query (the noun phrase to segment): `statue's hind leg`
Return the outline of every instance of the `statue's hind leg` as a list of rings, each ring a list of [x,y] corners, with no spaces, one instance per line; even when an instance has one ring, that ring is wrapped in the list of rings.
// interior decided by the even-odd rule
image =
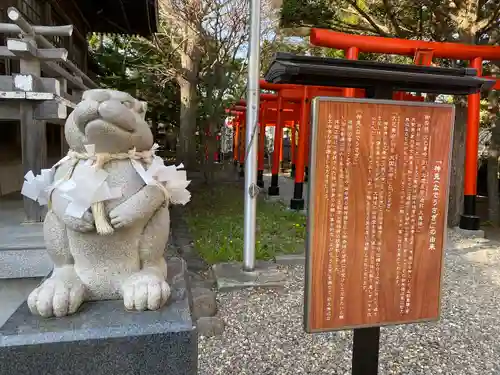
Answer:
[[[38,315],[45,317],[55,316],[59,317],[75,313],[84,300],[85,289],[84,285],[77,275],[74,269],[72,256],[70,250],[65,226],[57,217],[53,211],[49,210],[44,221],[44,235],[47,251],[54,264],[54,269],[51,276],[47,279],[37,288],[31,293],[28,299],[28,305],[32,313]]]

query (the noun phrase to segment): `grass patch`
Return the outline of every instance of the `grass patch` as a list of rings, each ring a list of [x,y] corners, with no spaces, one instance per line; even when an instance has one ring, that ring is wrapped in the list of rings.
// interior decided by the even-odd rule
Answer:
[[[202,257],[210,264],[227,261],[241,261],[244,241],[243,228],[244,196],[241,184],[221,184],[213,187],[205,186],[192,191],[192,200],[187,206],[187,214],[186,219],[195,240],[196,247]],[[301,213],[289,211],[283,203],[277,202],[266,202],[260,197],[258,201],[257,214],[256,255],[257,259],[272,259],[278,254],[302,252],[304,248],[306,217]]]

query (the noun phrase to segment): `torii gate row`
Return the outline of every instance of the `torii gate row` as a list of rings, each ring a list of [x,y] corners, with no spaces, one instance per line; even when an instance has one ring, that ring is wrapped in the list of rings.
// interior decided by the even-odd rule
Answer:
[[[278,174],[282,159],[283,145],[282,128],[292,128],[292,143],[295,143],[295,126],[300,116],[300,105],[289,102],[282,111],[279,119],[276,103],[270,102],[261,102],[259,114],[259,135],[258,142],[259,146],[258,157],[258,170],[257,183],[259,187],[264,187],[264,179],[263,181],[264,169],[265,139],[265,128],[269,126],[276,127],[274,141],[274,149],[272,167],[273,165],[273,174]],[[243,115],[238,116],[233,126],[234,130],[233,143],[233,156],[235,164],[240,163],[240,176],[244,176],[244,155],[245,143],[244,139],[245,133],[243,130],[244,126],[244,114],[246,111],[246,106],[234,106],[230,112],[236,112]],[[293,146],[292,148],[292,161],[295,156]]]
[[[431,42],[382,37],[353,35],[336,32],[329,30],[312,28],[310,34],[310,41],[312,45],[344,50],[348,59],[357,60],[359,52],[365,52],[404,55],[405,56],[413,56],[415,65],[432,65],[433,58],[444,58],[469,61],[469,66],[477,70],[477,76],[482,76],[482,64],[484,60],[500,61],[500,48],[496,46],[473,45],[467,44],[444,42]],[[466,144],[464,190],[464,205],[459,228],[471,230],[478,230],[480,226],[480,221],[476,213],[477,175],[477,164],[480,117],[480,93],[468,95],[468,111],[466,133]],[[500,89],[500,80],[494,77],[483,77],[496,80],[495,90]]]
[[[282,130],[285,126],[287,108],[297,108],[296,114],[298,122],[306,125],[299,126],[298,147],[296,151],[296,130],[292,131],[292,145],[291,150],[292,162],[291,169],[292,175],[295,179],[294,196],[291,207],[301,209],[303,205],[303,184],[307,179],[309,146],[308,142],[309,132],[310,102],[312,98],[320,96],[345,96],[352,95],[361,98],[365,97],[365,89],[351,89],[323,86],[308,86],[288,84],[272,84],[260,79],[260,89],[274,91],[278,94],[260,93],[260,100],[266,107],[261,107],[261,111],[272,103],[277,113],[274,149],[280,151],[273,153],[271,183],[268,189],[268,195],[273,196],[279,195],[279,172],[282,160],[283,134]],[[263,175],[264,165],[263,159],[264,155],[263,145],[265,140],[265,134],[261,131],[260,142],[257,181],[258,186],[264,187]],[[240,162],[240,176],[244,175],[244,159],[240,144],[245,145],[244,140],[238,136],[238,142],[234,152],[235,162]],[[398,92],[393,95],[393,100],[407,100],[424,101],[423,97],[407,93]],[[240,100],[234,108],[240,111],[246,110],[246,100]],[[244,123],[240,117],[238,129],[238,133],[245,134],[239,127],[244,127]],[[295,207],[294,202],[300,202]]]
[[[307,181],[309,146],[309,140],[311,101],[314,97],[325,96],[339,96],[363,98],[366,96],[365,89],[344,88],[321,86],[308,86],[288,84],[277,84],[269,83],[264,80],[260,80],[260,89],[278,92],[277,93],[278,108],[281,100],[289,100],[300,101],[301,105],[301,116],[299,123],[298,148],[295,153],[295,143],[292,144],[292,152],[294,156],[291,167],[291,175],[295,178],[294,193],[294,197],[291,203],[291,208],[296,209],[302,209],[304,206],[303,191],[303,184]],[[267,192],[271,196],[275,196],[279,195],[279,181],[278,177],[280,160],[273,158],[273,168],[271,182]],[[392,99],[397,100],[423,101],[424,97],[403,92],[395,92]],[[282,139],[278,139],[278,144],[282,143]],[[282,133],[276,133],[279,137]],[[304,123],[304,127],[299,125]]]

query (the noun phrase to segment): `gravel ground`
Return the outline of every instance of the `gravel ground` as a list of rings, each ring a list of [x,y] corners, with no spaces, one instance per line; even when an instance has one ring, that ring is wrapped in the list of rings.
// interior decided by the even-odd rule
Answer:
[[[467,374],[500,375],[500,243],[479,239],[466,239],[449,232],[449,249],[446,256],[442,317],[439,323],[410,325],[382,328],[380,354],[380,374],[428,375],[443,374],[452,375]],[[219,295],[220,315],[228,326],[222,336],[208,338],[199,337],[199,375],[224,374],[251,375],[350,374],[352,331],[311,335],[304,333],[302,325],[303,309],[303,266],[285,268],[289,278],[289,284],[282,290],[245,290]]]

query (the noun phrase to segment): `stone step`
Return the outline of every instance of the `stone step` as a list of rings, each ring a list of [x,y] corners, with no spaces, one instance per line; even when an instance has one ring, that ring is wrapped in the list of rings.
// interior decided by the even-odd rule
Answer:
[[[23,224],[19,225],[7,225],[0,228],[0,279],[38,278],[43,277],[49,274],[52,268],[52,262],[46,253],[43,238],[42,224]]]
[[[40,278],[27,278],[25,279],[10,279],[0,280],[0,300],[2,304],[0,310],[0,326],[2,326],[6,321],[19,307],[27,299],[29,294],[40,284],[41,280]]]

